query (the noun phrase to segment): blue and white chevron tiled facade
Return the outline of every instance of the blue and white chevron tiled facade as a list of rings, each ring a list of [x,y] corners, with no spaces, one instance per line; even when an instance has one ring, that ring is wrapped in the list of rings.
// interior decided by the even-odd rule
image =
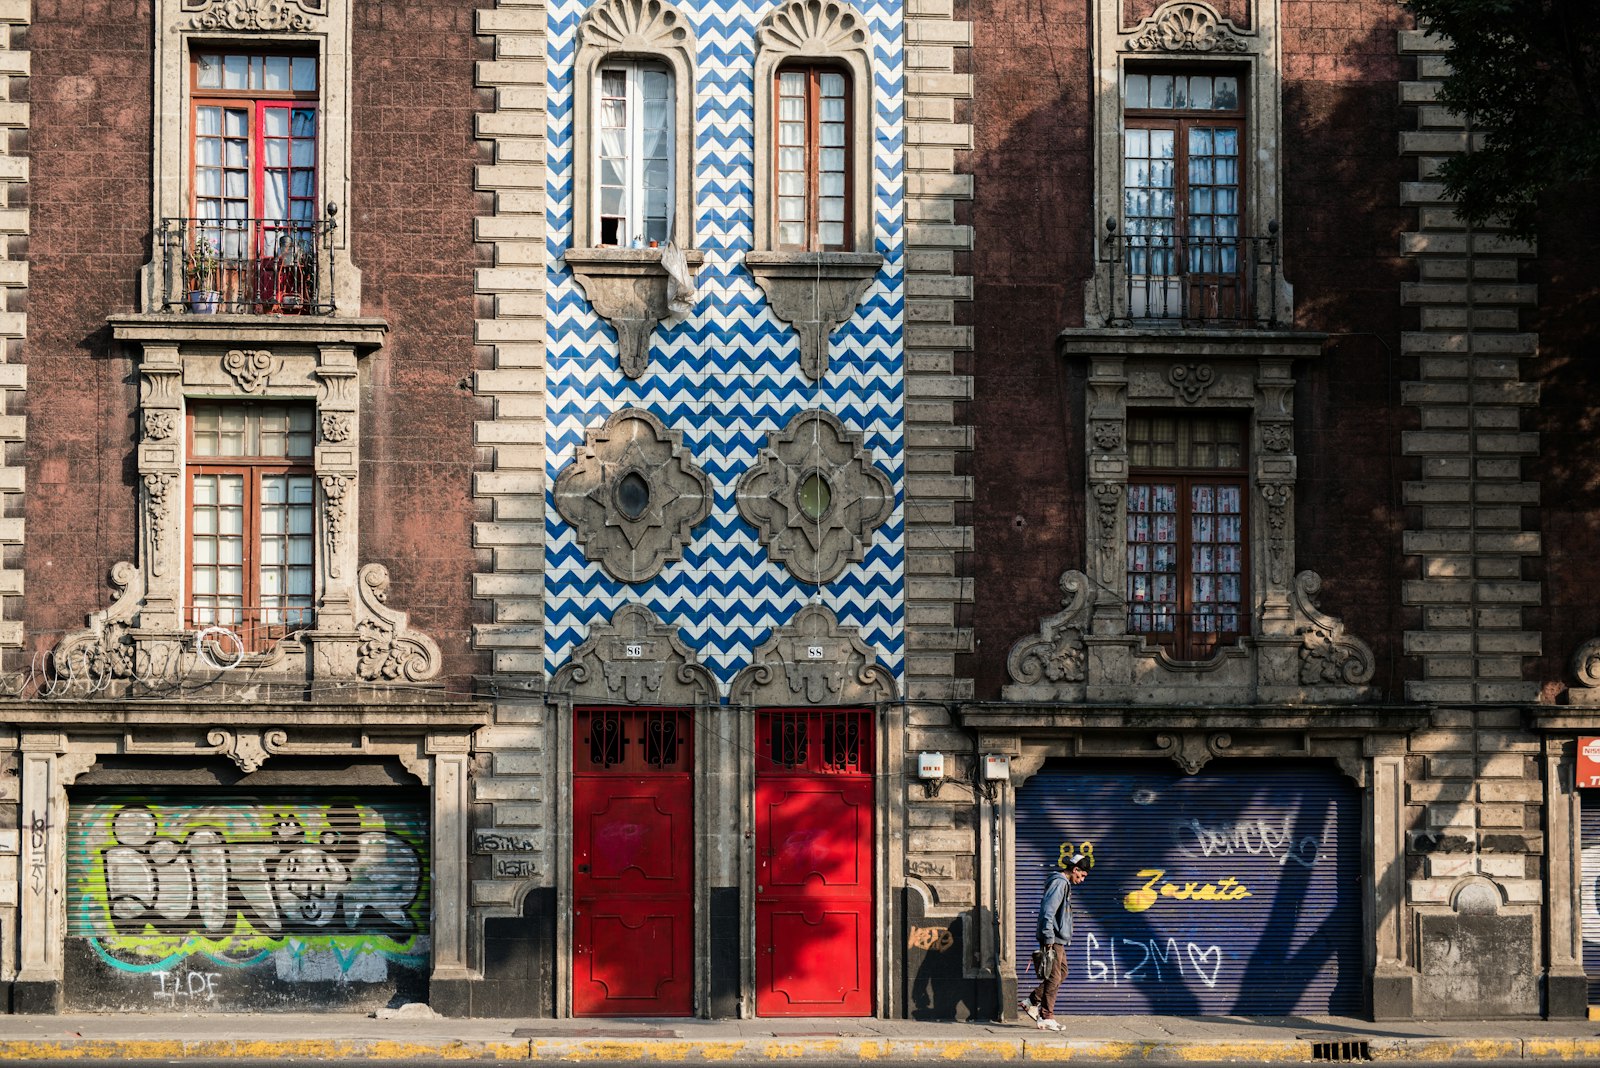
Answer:
[[[558,0],[549,8],[548,83],[548,485],[572,459],[587,430],[626,406],[645,408],[683,436],[684,446],[713,480],[715,507],[685,552],[651,581],[630,586],[614,580],[586,559],[575,535],[548,500],[545,594],[546,671],[558,669],[595,623],[608,620],[622,603],[641,602],[679,633],[724,688],[771,632],[808,603],[822,603],[859,632],[904,685],[904,409],[903,12],[899,0],[857,3],[871,28],[873,74],[873,212],[875,249],[886,261],[852,318],[833,333],[826,376],[814,383],[802,373],[796,332],[770,312],[765,296],[741,261],[753,239],[754,83],[757,27],[775,5],[771,0],[680,0],[679,7],[697,35],[694,204],[698,247],[706,258],[698,276],[698,300],[690,317],[665,323],[652,335],[648,371],[633,381],[619,371],[614,335],[592,310],[561,259],[571,239],[573,210],[573,68],[577,28],[588,0]],[[895,486],[896,508],[874,535],[864,558],[821,589],[801,583],[768,558],[755,530],[738,516],[733,487],[755,462],[768,434],[813,407],[826,410],[863,436],[865,447]]]

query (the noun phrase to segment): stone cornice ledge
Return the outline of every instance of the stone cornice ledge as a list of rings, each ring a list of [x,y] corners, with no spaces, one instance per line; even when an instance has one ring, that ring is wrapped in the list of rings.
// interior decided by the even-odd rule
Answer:
[[[982,703],[961,706],[956,713],[963,726],[991,731],[1014,731],[1021,735],[1076,730],[1144,732],[1151,730],[1218,730],[1303,731],[1321,734],[1383,733],[1404,735],[1429,726],[1432,718],[1426,705],[1269,705],[1188,707],[1117,704],[1082,704]]]
[[[117,341],[148,343],[236,345],[246,340],[255,345],[283,344],[315,346],[324,345],[349,345],[364,353],[381,347],[389,327],[386,319],[371,317],[340,317],[222,314],[212,315],[141,313],[107,317]]]
[[[1057,336],[1058,351],[1063,357],[1074,358],[1114,355],[1179,359],[1215,358],[1219,359],[1266,358],[1312,359],[1320,356],[1329,334],[1302,330],[1224,329],[1190,329],[1171,327],[1135,326],[1114,328],[1074,327],[1063,329]]]
[[[1524,722],[1529,730],[1539,732],[1595,733],[1600,735],[1600,706],[1568,705],[1537,705],[1522,707]]]
[[[315,728],[360,728],[459,731],[488,726],[493,720],[493,705],[483,702],[441,704],[373,703],[342,705],[283,702],[263,702],[252,705],[209,702],[179,702],[152,699],[105,702],[90,700],[23,700],[0,703],[0,721],[13,726],[46,725],[64,730],[135,726],[231,726]]]

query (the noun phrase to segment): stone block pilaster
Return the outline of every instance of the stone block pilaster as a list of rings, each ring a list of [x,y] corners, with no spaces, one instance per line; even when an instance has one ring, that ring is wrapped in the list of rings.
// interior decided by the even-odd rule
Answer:
[[[0,234],[7,239],[0,242],[0,448],[0,598],[0,649],[19,649],[24,643],[22,621],[13,618],[15,601],[24,593],[21,560],[24,526],[21,496],[24,489],[24,465],[22,454],[26,428],[21,409],[27,379],[22,350],[26,336],[28,267],[26,252],[29,222],[26,194],[30,160],[20,151],[27,141],[30,113],[25,88],[30,71],[30,52],[15,46],[24,38],[31,16],[29,3],[0,3],[0,129],[6,135],[0,139]]]
[[[965,324],[962,308],[971,301],[973,284],[965,254],[972,248],[973,228],[959,221],[959,206],[972,198],[973,178],[960,170],[964,153],[972,148],[972,129],[967,112],[972,90],[971,75],[959,73],[958,54],[971,46],[971,24],[954,17],[953,0],[909,0],[906,11],[905,135],[906,303],[906,694],[913,699],[956,699],[972,697],[972,681],[957,678],[957,656],[972,649],[972,633],[962,607],[973,599],[970,579],[963,579],[962,558],[971,551],[973,534],[966,508],[974,493],[966,459],[973,445],[966,410],[973,388],[963,363],[973,344],[972,327]]]

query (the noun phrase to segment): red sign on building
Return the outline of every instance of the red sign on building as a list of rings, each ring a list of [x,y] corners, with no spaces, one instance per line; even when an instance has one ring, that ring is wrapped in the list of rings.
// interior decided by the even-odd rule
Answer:
[[[1600,788],[1600,737],[1579,737],[1576,773],[1576,786],[1580,788]]]

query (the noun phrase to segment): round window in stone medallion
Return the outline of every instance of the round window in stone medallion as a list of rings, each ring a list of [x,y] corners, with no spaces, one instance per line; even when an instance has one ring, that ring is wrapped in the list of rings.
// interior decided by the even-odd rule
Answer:
[[[832,494],[831,487],[827,479],[819,472],[814,471],[801,482],[798,492],[798,501],[799,509],[806,518],[814,522],[821,520],[830,511]]]
[[[617,482],[614,492],[615,503],[619,511],[630,521],[637,521],[644,515],[650,505],[651,489],[648,481],[638,471],[630,471]]]

